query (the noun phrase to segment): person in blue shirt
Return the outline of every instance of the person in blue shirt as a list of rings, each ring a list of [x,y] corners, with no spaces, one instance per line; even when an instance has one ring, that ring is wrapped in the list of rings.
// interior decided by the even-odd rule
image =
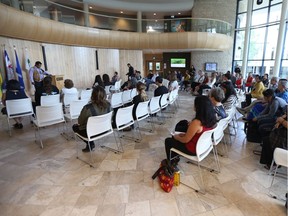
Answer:
[[[286,101],[287,104],[288,102],[288,81],[285,79],[281,79],[278,83],[278,89],[276,95],[277,97],[281,98]]]

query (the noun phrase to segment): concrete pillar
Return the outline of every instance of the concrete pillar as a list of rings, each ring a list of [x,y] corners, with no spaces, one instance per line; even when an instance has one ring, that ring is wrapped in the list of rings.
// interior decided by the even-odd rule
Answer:
[[[247,16],[246,21],[245,34],[244,43],[243,54],[242,65],[242,69],[243,77],[246,77],[246,74],[250,72],[248,71],[247,73],[248,50],[250,34],[250,30],[252,15],[252,11],[253,1],[249,0],[247,6]]]
[[[273,71],[273,76],[279,77],[281,62],[282,53],[284,45],[285,27],[286,23],[288,6],[288,0],[283,0],[282,3],[281,16],[280,20],[279,31],[278,35],[276,52],[275,63]],[[285,42],[288,43],[288,41]]]
[[[86,3],[84,3],[84,24],[86,27],[90,27],[89,16],[89,5]]]
[[[143,12],[139,11],[137,13],[137,32],[142,32],[142,13]]]

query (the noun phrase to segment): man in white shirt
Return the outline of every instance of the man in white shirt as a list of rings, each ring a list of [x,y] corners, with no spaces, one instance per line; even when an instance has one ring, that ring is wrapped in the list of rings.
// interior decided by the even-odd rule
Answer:
[[[42,86],[42,82],[44,78],[46,75],[50,75],[46,70],[45,72],[42,68],[41,70],[42,63],[40,61],[36,61],[34,66],[29,70],[29,75],[31,83],[35,86],[35,89],[40,88]]]

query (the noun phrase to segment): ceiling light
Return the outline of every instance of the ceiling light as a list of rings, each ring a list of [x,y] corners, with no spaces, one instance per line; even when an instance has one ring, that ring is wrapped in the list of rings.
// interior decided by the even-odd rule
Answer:
[[[181,15],[180,11],[179,13],[178,11],[178,15]]]
[[[155,20],[155,22],[158,22],[158,20]]]
[[[121,14],[123,14],[123,11],[120,11]]]
[[[92,9],[92,6],[90,6],[89,9]]]
[[[156,13],[152,14],[155,16],[156,16]]]
[[[174,18],[174,15],[171,15],[171,18]]]

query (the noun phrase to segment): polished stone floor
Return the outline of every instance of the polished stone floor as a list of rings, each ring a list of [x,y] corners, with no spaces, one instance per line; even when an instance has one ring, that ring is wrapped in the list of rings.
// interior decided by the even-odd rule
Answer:
[[[228,144],[228,153],[223,152],[222,144],[218,145],[219,152],[226,154],[220,158],[221,173],[211,172],[203,168],[204,182],[207,194],[198,193],[183,184],[175,188],[169,193],[163,192],[157,179],[153,181],[151,177],[158,167],[161,160],[165,158],[164,141],[179,120],[192,118],[194,97],[181,91],[179,99],[180,108],[171,118],[167,118],[165,125],[156,125],[153,133],[143,131],[143,139],[141,143],[127,140],[123,140],[124,153],[116,154],[104,148],[97,147],[93,153],[95,169],[76,158],[76,140],[67,140],[61,135],[57,127],[48,127],[40,131],[43,137],[44,149],[40,148],[39,142],[35,143],[34,129],[28,118],[24,119],[24,129],[12,129],[12,137],[8,135],[5,116],[0,117],[1,124],[0,132],[1,136],[0,147],[0,215],[23,216],[29,215],[54,216],[76,215],[91,216],[122,216],[127,215],[138,216],[187,216],[191,215],[206,216],[239,216],[246,215],[276,216],[287,215],[283,200],[287,189],[287,179],[282,177],[276,178],[271,189],[280,199],[274,199],[268,196],[272,177],[267,175],[268,171],[259,162],[259,156],[254,155],[252,151],[259,148],[259,144],[246,142],[242,122],[238,123],[237,135],[231,137],[232,142]],[[197,166],[189,164],[182,158],[180,163],[181,175],[181,181],[196,188],[202,185]],[[97,142],[101,145],[114,145],[114,137],[112,136]],[[211,167],[215,167],[212,153],[202,164]],[[89,154],[80,152],[80,157],[88,159]],[[79,151],[84,147],[84,143],[78,142]],[[142,122],[142,127],[149,127],[148,123]],[[134,132],[124,132],[132,136]],[[281,172],[287,172],[283,167]]]

